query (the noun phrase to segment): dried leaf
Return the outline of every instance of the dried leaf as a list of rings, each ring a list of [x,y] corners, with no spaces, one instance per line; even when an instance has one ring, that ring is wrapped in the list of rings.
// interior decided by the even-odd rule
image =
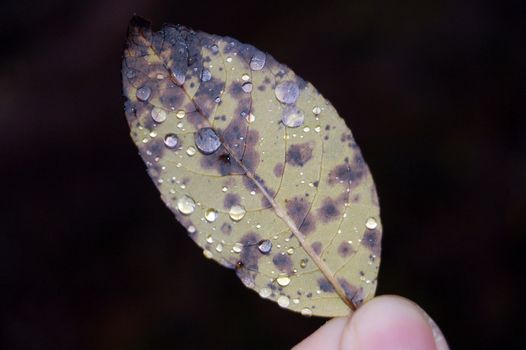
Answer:
[[[322,97],[310,83],[304,81],[291,70],[260,50],[231,38],[196,32],[182,26],[165,25],[157,32],[153,32],[148,21],[135,17],[130,24],[122,71],[126,100],[125,109],[132,136],[164,201],[197,244],[204,249],[204,256],[234,270],[246,286],[283,307],[303,314],[332,317],[347,315],[363,302],[373,297],[376,288],[380,257],[381,228],[376,190],[369,170],[350,131],[329,102]]]

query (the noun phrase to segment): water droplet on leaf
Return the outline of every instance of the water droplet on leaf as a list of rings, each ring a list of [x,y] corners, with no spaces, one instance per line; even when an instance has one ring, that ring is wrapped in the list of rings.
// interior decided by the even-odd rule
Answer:
[[[266,287],[265,287],[260,290],[259,294],[262,298],[266,298],[270,296],[272,293],[271,289]]]
[[[245,93],[249,93],[251,92],[253,87],[252,83],[248,82],[247,82],[242,85],[242,89]]]
[[[312,316],[312,310],[308,308],[303,308],[301,311],[301,315],[308,317]]]
[[[177,208],[182,214],[187,215],[188,215],[194,212],[195,208],[195,203],[193,199],[185,195],[181,197],[180,197],[177,202]]]
[[[179,110],[178,112],[177,110],[176,117],[179,119],[181,119],[185,117],[185,111],[183,110]]]
[[[279,297],[277,301],[279,306],[285,308],[289,306],[290,302],[289,298],[286,296],[283,295]]]
[[[195,155],[196,151],[196,150],[193,146],[189,146],[186,151],[187,155],[191,156]]]
[[[250,68],[255,71],[257,71],[261,70],[265,66],[266,58],[266,54],[258,50],[257,50],[252,57],[250,61]]]
[[[150,98],[151,94],[151,88],[147,86],[140,87],[142,88],[137,89],[136,95],[138,99],[142,101],[146,101]]]
[[[275,91],[275,95],[278,100],[283,103],[288,104],[294,104],[299,96],[299,86],[294,82],[289,80],[280,83],[276,86]]]
[[[217,219],[218,215],[218,213],[215,209],[211,208],[210,208],[206,210],[205,215],[205,219],[209,222],[213,222]]]
[[[300,126],[303,125],[304,121],[304,115],[303,111],[294,106],[288,106],[283,110],[281,119],[284,125],[288,127],[295,128]]]
[[[201,80],[202,82],[206,82],[210,80],[212,76],[210,71],[206,69],[205,68],[202,72],[201,76]]]
[[[238,221],[242,220],[246,213],[246,212],[245,208],[239,205],[234,205],[230,208],[229,213],[229,215],[232,220],[237,222]]]
[[[286,276],[281,276],[276,279],[278,280],[276,280],[279,285],[284,287],[289,285],[290,281],[290,278]]]
[[[157,107],[154,107],[151,112],[151,116],[154,121],[158,123],[161,123],[165,121],[167,116],[167,115],[166,111],[161,108]]]
[[[206,127],[198,130],[195,136],[195,143],[197,147],[202,153],[207,154],[211,154],[218,150],[221,145],[221,141],[213,128]]]
[[[270,240],[266,239],[261,241],[258,243],[258,248],[260,252],[264,254],[268,254],[271,251],[272,247],[272,243]]]
[[[176,147],[178,147],[177,146],[179,142],[177,135],[170,133],[171,134],[166,134],[164,138],[164,142],[165,146],[172,149]]]
[[[372,217],[371,217],[367,219],[366,224],[365,224],[368,229],[375,229],[377,226],[377,221]]]

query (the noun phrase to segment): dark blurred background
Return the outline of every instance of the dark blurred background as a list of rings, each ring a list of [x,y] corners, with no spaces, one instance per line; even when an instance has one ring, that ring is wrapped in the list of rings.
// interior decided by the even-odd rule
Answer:
[[[233,272],[205,259],[162,203],[130,138],[123,111],[120,68],[127,23],[136,12],[159,26],[164,22],[179,23],[211,33],[231,36],[267,51],[315,85],[336,107],[349,124],[374,175],[380,196],[385,230],[378,294],[401,294],[419,303],[438,322],[453,349],[519,349],[526,341],[525,306],[522,269],[525,244],[526,119],[525,108],[526,55],[523,2],[415,1],[331,1],[295,3],[268,1],[221,2],[191,1],[10,1],[0,4],[0,120],[1,198],[0,269],[0,348],[12,349],[288,349],[324,323],[323,319],[303,317],[283,310],[243,287]]]

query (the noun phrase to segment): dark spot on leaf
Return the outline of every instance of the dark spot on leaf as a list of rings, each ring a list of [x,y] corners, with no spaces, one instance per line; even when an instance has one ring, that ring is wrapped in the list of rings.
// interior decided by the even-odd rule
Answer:
[[[348,299],[350,300],[357,306],[361,305],[363,302],[363,288],[356,288],[345,279],[343,278],[338,278],[338,283],[340,284],[344,291]]]
[[[221,229],[221,232],[227,235],[229,235],[230,234],[232,230],[232,226],[231,225],[227,223],[223,223],[220,229]]]
[[[313,144],[309,142],[305,143],[299,144],[294,144],[289,147],[286,157],[286,161],[293,166],[299,166],[301,167],[309,161],[312,157],[313,148]]]
[[[369,230],[371,229],[366,229],[363,236],[361,243],[363,245],[367,247],[374,254],[378,256],[380,255],[380,240],[379,233],[377,229]]]
[[[225,196],[223,204],[226,209],[230,209],[232,206],[236,205],[240,205],[241,202],[240,197],[239,195],[233,193],[229,193]]]
[[[311,244],[311,247],[317,255],[320,255],[322,250],[322,243],[318,241],[316,241]]]
[[[304,235],[307,235],[311,233],[315,230],[316,226],[315,224],[315,220],[312,214],[310,212],[305,218],[299,229]]]
[[[283,173],[283,162],[282,164],[281,162],[276,164],[273,171],[274,171],[274,175],[277,177],[281,177]]]
[[[274,265],[278,268],[279,271],[288,273],[292,273],[293,267],[291,258],[287,255],[286,254],[278,253],[273,257],[273,261]]]
[[[352,245],[345,241],[339,245],[339,246],[337,251],[340,256],[345,258],[354,252]]]
[[[326,292],[333,292],[335,291],[333,286],[332,285],[326,278],[322,277],[321,277],[317,280],[318,282],[318,284],[321,291]]]
[[[215,110],[216,105],[215,100],[216,96],[220,96],[221,92],[224,88],[224,82],[214,77],[213,77],[208,81],[202,82],[200,86],[196,92],[193,100],[197,108],[201,112],[204,117],[208,119],[212,115]]]
[[[326,223],[337,218],[340,214],[340,212],[336,205],[336,203],[329,197],[328,197],[323,201],[323,205],[318,209],[318,217],[325,223]]]
[[[258,259],[262,256],[258,249],[257,244],[261,238],[256,234],[252,232],[246,234],[241,238],[240,243],[244,246],[240,254],[240,260],[245,268],[254,271],[258,271]]]
[[[285,200],[286,206],[287,214],[294,222],[297,228],[299,227],[303,221],[309,209],[309,205],[306,200],[302,197],[295,197],[291,200]]]

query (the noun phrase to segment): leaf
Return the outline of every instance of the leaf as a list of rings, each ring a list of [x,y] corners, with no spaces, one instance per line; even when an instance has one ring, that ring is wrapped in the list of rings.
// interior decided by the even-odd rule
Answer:
[[[134,141],[163,200],[196,243],[204,249],[204,255],[235,271],[244,284],[282,307],[304,314],[330,317],[347,315],[375,294],[380,258],[381,228],[376,190],[369,170],[350,131],[329,102],[322,97],[310,83],[304,81],[291,70],[260,50],[231,38],[196,32],[182,26],[164,25],[160,31],[153,32],[148,21],[135,17],[130,24],[122,71],[126,114]]]

